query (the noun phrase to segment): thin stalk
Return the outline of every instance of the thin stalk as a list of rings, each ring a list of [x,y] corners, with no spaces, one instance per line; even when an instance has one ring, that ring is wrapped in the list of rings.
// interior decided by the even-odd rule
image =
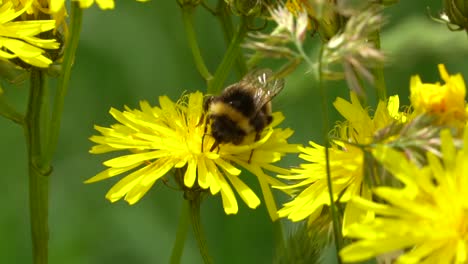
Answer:
[[[284,234],[284,230],[283,225],[281,219],[277,219],[273,224],[274,232],[274,238],[276,243],[277,248],[286,248]]]
[[[20,125],[23,125],[24,121],[24,116],[13,108],[13,107],[6,102],[4,96],[0,96],[0,116],[2,116]]]
[[[342,246],[342,238],[340,224],[340,220],[338,215],[338,211],[334,200],[332,179],[331,178],[329,146],[329,138],[328,134],[329,128],[329,123],[328,104],[327,106],[328,98],[326,88],[324,87],[323,80],[322,68],[323,50],[323,45],[320,50],[318,63],[318,67],[319,85],[321,93],[322,105],[322,114],[324,122],[324,131],[325,149],[326,168],[327,178],[327,184],[329,193],[330,205],[331,216],[332,216],[335,241],[335,246],[338,254]],[[338,257],[338,263],[341,263],[339,256]]]
[[[173,247],[170,260],[170,264],[176,264],[180,263],[187,235],[190,219],[188,213],[189,215],[189,205],[188,201],[184,199],[183,202],[179,218],[179,222],[176,235],[176,239]]]
[[[64,53],[62,67],[62,73],[58,80],[58,85],[54,99],[53,109],[49,128],[50,134],[47,146],[47,151],[46,156],[48,160],[51,160],[57,145],[65,97],[67,92],[71,73],[71,69],[75,60],[75,56],[79,41],[81,31],[82,19],[82,11],[77,1],[71,1],[71,15],[70,20],[69,35],[65,42],[66,43]]]
[[[207,86],[209,86],[211,81],[212,81],[213,77],[206,66],[200,50],[196,36],[196,33],[193,26],[193,14],[194,8],[189,5],[185,6],[181,6],[182,15],[184,26],[186,33],[188,43],[191,50],[195,65],[199,73],[202,77],[207,83]]]
[[[213,82],[208,88],[208,93],[215,94],[220,92],[229,73],[236,59],[239,54],[240,49],[240,45],[244,38],[247,32],[248,24],[248,17],[241,16],[241,20],[238,29],[234,35],[222,60],[216,71]]]
[[[205,264],[209,264],[213,263],[209,255],[207,246],[206,241],[202,227],[200,219],[200,213],[201,195],[198,193],[193,196],[193,198],[189,200],[190,206],[190,212],[192,225],[196,240],[203,260]]]
[[[228,9],[229,8],[224,0],[219,0],[217,8],[218,18],[220,22],[224,35],[226,43],[231,43],[233,37],[234,31],[233,22],[232,24],[231,14]],[[239,78],[245,75],[247,71],[247,66],[244,55],[240,54],[236,58],[235,64],[235,68],[237,72]]]
[[[383,62],[378,62],[377,66],[374,68],[372,72],[374,77],[374,82],[379,100],[385,101],[387,98],[387,92],[384,75],[384,66]],[[380,30],[376,30],[372,35],[370,39],[374,44],[375,48],[379,50],[381,49],[380,40]]]
[[[46,96],[45,73],[41,70],[37,69],[33,69],[31,73],[31,82],[28,105],[25,120],[24,128],[28,152],[29,190],[30,206],[30,219],[32,239],[33,263],[38,264],[48,264],[48,203],[49,175],[51,171],[50,165],[44,157],[44,139],[45,127],[42,118],[45,108]]]

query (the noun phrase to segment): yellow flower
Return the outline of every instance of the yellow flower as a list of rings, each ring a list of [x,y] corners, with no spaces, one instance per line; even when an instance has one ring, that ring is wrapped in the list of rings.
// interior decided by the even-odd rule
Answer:
[[[20,9],[26,7],[27,7],[26,11],[23,15],[24,20],[32,20],[46,17],[50,16],[50,18],[54,19],[56,23],[55,26],[56,26],[55,30],[60,27],[64,27],[65,32],[67,27],[65,18],[67,17],[66,9],[64,5],[58,6],[57,9],[53,9],[56,0],[10,0],[14,5],[16,9]]]
[[[297,15],[301,12],[305,10],[311,17],[315,17],[315,12],[311,4],[306,0],[287,0],[285,4],[285,5],[289,11],[295,15]]]
[[[79,2],[81,8],[89,8],[95,1],[99,8],[100,8],[104,10],[109,9],[114,9],[115,5],[114,0],[72,0]],[[52,12],[56,12],[62,8],[64,7],[65,1],[66,0],[49,0],[50,2],[51,10]],[[145,2],[149,0],[147,0],[136,0],[139,2]]]
[[[403,154],[382,145],[374,150],[374,156],[381,161],[385,168],[406,186],[402,189],[387,187],[377,187],[374,193],[387,203],[378,203],[355,197],[351,203],[365,210],[373,211],[378,216],[372,220],[354,224],[349,229],[348,236],[359,240],[345,247],[339,254],[345,262],[355,262],[371,258],[381,254],[398,250],[405,250],[403,254],[398,258],[397,263],[439,263],[443,264],[458,263],[468,263],[468,127],[464,128],[464,147],[460,150],[455,149],[454,140],[448,131],[443,131],[441,135],[442,149],[442,161],[431,153],[427,152],[428,164],[421,168],[408,161]]]
[[[467,113],[465,100],[466,90],[464,79],[461,74],[449,75],[443,63],[438,65],[441,77],[446,84],[442,85],[439,83],[422,83],[420,77],[416,75],[411,78],[410,87],[411,96],[410,97],[412,105],[416,114],[420,114],[424,113],[438,117],[440,124],[449,125],[453,125],[457,127],[463,128],[468,116]]]
[[[268,211],[273,220],[276,216],[276,206],[269,185],[281,184],[278,180],[264,173],[264,169],[277,173],[283,173],[287,171],[274,165],[286,152],[297,152],[297,146],[288,144],[287,140],[294,132],[289,129],[273,128],[283,120],[281,113],[275,113],[273,123],[263,131],[260,140],[254,143],[254,135],[246,139],[246,143],[239,145],[221,144],[218,150],[208,151],[215,142],[208,132],[204,138],[205,124],[201,119],[203,115],[203,95],[199,91],[183,96],[179,102],[175,103],[165,96],[159,97],[160,107],[152,107],[145,101],[140,103],[140,110],[127,108],[122,112],[115,109],[110,110],[111,115],[121,124],[114,124],[109,128],[94,126],[103,136],[92,136],[90,140],[98,144],[89,151],[94,154],[125,150],[131,153],[107,161],[102,163],[109,168],[86,181],[88,183],[99,181],[124,173],[129,173],[108,191],[106,198],[114,202],[124,197],[129,204],[133,204],[140,200],[156,181],[167,174],[174,168],[184,168],[183,185],[188,188],[202,188],[214,195],[221,193],[225,214],[237,214],[238,207],[233,188],[250,208],[256,208],[260,203],[259,197],[241,180],[241,170],[235,164],[245,168],[257,177],[263,192]],[[253,153],[249,164],[249,159],[253,149]]]
[[[391,104],[381,101],[378,105],[373,120],[369,115],[367,110],[362,107],[355,93],[351,93],[351,103],[339,98],[335,101],[334,106],[347,121],[337,126],[339,140],[334,140],[329,149],[329,160],[334,200],[345,203],[355,196],[370,197],[370,189],[363,182],[364,153],[360,148],[352,144],[347,144],[346,142],[357,144],[368,144],[372,142],[372,137],[375,132],[395,121],[394,115],[398,110],[398,101],[396,97],[391,97]],[[300,190],[300,193],[291,201],[286,203],[278,213],[280,217],[287,217],[293,221],[299,221],[309,217],[310,222],[320,215],[323,207],[330,204],[327,182],[325,148],[311,141],[311,147],[301,148],[302,153],[299,157],[308,162],[300,165],[298,169],[291,169],[292,175],[278,176],[285,179],[298,182],[289,186],[276,188]],[[358,220],[364,212],[348,205],[345,210],[344,217],[344,232],[346,232],[346,226]]]
[[[51,30],[55,28],[55,24],[54,20],[13,21],[28,9],[27,5],[18,11],[15,11],[13,4],[9,0],[0,7],[0,59],[7,60],[18,58],[27,63],[37,67],[47,68],[52,62],[50,59],[43,55],[45,53],[44,49],[59,49],[59,43],[52,39],[41,39],[33,36]],[[29,5],[32,3],[29,0]]]

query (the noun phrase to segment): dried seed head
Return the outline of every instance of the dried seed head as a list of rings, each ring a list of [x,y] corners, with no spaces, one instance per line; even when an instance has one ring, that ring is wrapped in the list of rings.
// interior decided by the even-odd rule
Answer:
[[[440,132],[448,127],[435,125],[437,119],[432,116],[423,114],[415,117],[406,123],[395,123],[378,131],[374,136],[374,142],[379,143],[383,143],[403,152],[411,160],[422,166],[427,163],[426,158],[426,153],[430,152],[441,158],[440,148],[441,144],[440,137]],[[461,141],[455,140],[455,146],[461,146]],[[451,129],[452,135],[457,133],[456,129]]]
[[[295,15],[290,12],[286,6],[278,6],[277,8],[269,10],[271,17],[277,24],[271,33],[253,32],[249,32],[247,42],[242,46],[255,52],[251,57],[251,59],[268,58],[284,58],[289,61],[281,72],[289,72],[291,68],[295,68],[304,57],[302,50],[302,44],[305,39],[308,25],[308,17],[306,12],[302,12]]]
[[[337,34],[343,25],[343,19],[337,10],[335,1],[331,0],[288,0],[285,4],[289,11],[296,15],[301,12],[306,12],[310,19],[309,27],[318,32],[324,42],[328,41],[332,37]]]
[[[330,40],[325,46],[323,53],[323,61],[325,77],[334,79],[340,74],[339,70],[335,70],[337,64],[342,66],[342,74],[346,79],[351,90],[355,91],[359,95],[363,94],[362,88],[360,84],[358,76],[362,77],[369,82],[373,83],[374,79],[370,69],[382,64],[386,58],[383,53],[369,40],[374,32],[378,31],[384,22],[380,7],[372,6],[364,11],[352,16],[348,21],[342,33],[334,36]]]

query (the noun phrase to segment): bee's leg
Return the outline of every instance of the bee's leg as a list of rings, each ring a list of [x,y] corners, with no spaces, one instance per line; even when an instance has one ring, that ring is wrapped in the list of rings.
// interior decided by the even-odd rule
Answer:
[[[253,154],[254,150],[252,149],[250,153],[249,159],[248,160],[249,165],[250,164]]]
[[[209,96],[204,99],[203,106],[203,112],[199,121],[197,125],[197,126],[201,125],[201,124],[205,119],[205,117],[206,113],[207,115],[208,109],[214,98],[213,96]],[[209,115],[208,116],[209,118]]]
[[[202,113],[202,114],[199,121],[196,126],[198,126],[196,127],[200,126],[205,119],[205,113]]]
[[[204,132],[202,137],[201,148],[201,152],[203,152],[204,140],[206,133],[207,135],[208,122],[210,118],[210,116],[209,116],[205,119],[205,123]]]
[[[253,154],[254,150],[252,148],[248,161],[249,165],[250,164]],[[260,138],[260,134],[258,131],[255,136],[255,140],[254,140],[255,142],[259,140]]]
[[[197,126],[201,125],[204,120],[204,122],[205,124],[203,136],[202,137],[201,152],[203,152],[204,141],[205,135],[206,135],[209,121],[211,119],[210,115],[206,116],[205,116],[210,105],[214,98],[213,96],[210,96],[204,99],[203,109],[203,112]]]
[[[218,147],[218,153],[219,151],[219,143],[220,142],[216,141],[215,142],[210,149],[210,153],[211,152],[216,148]]]
[[[205,131],[202,137],[201,147],[201,151],[203,154],[204,140],[205,136],[206,132],[207,131]]]

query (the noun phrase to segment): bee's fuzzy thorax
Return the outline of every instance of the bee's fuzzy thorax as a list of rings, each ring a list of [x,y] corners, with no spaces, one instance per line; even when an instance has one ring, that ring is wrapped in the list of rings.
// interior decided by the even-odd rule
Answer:
[[[230,119],[236,123],[239,127],[242,130],[247,134],[251,133],[253,130],[253,128],[251,124],[249,119],[229,105],[225,103],[220,101],[221,102],[213,102],[209,107],[209,111],[210,115],[215,116],[224,116]]]
[[[210,128],[210,134],[216,140],[211,149],[212,150],[222,143],[231,143],[235,145],[243,144],[244,138],[255,133],[255,142],[260,138],[260,134],[266,126],[270,124],[272,120],[271,109],[271,99],[283,89],[284,85],[284,80],[275,78],[273,72],[267,68],[262,70],[256,70],[247,74],[242,80],[225,88],[220,95],[208,97],[204,103],[204,109],[207,114],[205,132]]]

